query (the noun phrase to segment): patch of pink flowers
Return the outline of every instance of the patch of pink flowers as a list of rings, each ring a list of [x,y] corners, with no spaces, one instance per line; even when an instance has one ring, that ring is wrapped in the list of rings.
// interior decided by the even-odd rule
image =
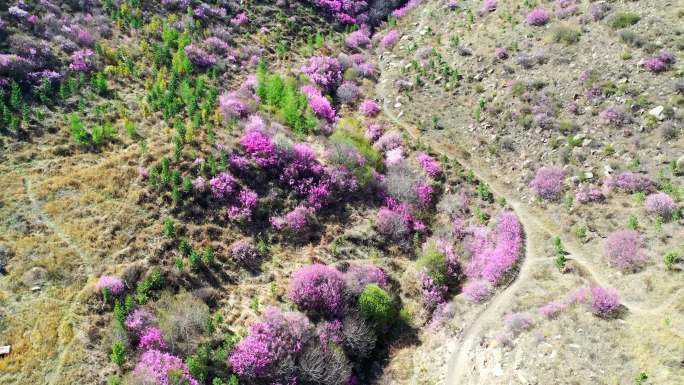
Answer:
[[[339,62],[336,58],[328,56],[316,56],[309,59],[305,65],[301,67],[301,72],[307,75],[312,82],[328,92],[333,91],[342,80],[342,68]]]
[[[530,186],[535,192],[539,196],[544,199],[551,200],[558,199],[563,189],[563,183],[565,176],[565,171],[557,167],[542,167],[537,171],[533,180],[531,181]]]
[[[624,271],[632,271],[641,267],[648,259],[646,255],[641,249],[643,241],[639,232],[635,230],[622,230],[611,233],[607,238],[604,246],[605,254],[610,264]]]
[[[230,20],[230,23],[234,26],[240,26],[249,22],[249,18],[245,12],[241,12],[241,13],[237,15]]]
[[[380,112],[380,108],[378,104],[378,103],[373,100],[366,100],[361,103],[359,107],[359,111],[366,116],[370,117],[374,117],[375,116]]]
[[[541,8],[535,8],[527,15],[526,20],[527,24],[534,26],[543,26],[548,22],[550,18],[549,13],[545,9]]]
[[[390,15],[396,18],[400,18],[404,17],[407,13],[420,4],[422,0],[409,0],[405,5],[395,10]]]
[[[488,281],[482,280],[478,280],[471,282],[467,283],[463,288],[463,293],[466,298],[472,302],[481,303],[489,299],[492,293],[493,289],[492,285]]]
[[[152,381],[157,385],[171,385],[174,383],[169,376],[170,372],[179,374],[187,385],[199,385],[199,383],[190,373],[187,367],[179,357],[154,349],[145,351],[142,355],[134,371],[136,375],[138,375]]]
[[[418,162],[427,175],[433,178],[437,178],[442,175],[443,170],[441,166],[438,161],[437,161],[429,155],[423,152],[418,153],[416,158]]]
[[[107,290],[112,296],[117,296],[123,293],[125,289],[125,285],[119,278],[111,276],[101,276],[95,286],[98,291]]]
[[[328,99],[324,96],[314,87],[310,85],[302,86],[301,90],[307,97],[308,103],[313,112],[320,117],[325,119],[329,122],[335,122],[337,115],[335,110]]]
[[[393,29],[389,31],[388,31],[382,39],[381,39],[379,44],[382,49],[387,49],[392,47],[398,41],[399,37],[399,32],[397,29]]]
[[[655,191],[656,182],[647,176],[628,171],[626,171],[619,174],[611,176],[605,181],[605,185],[610,189],[616,188],[628,193]]]
[[[651,194],[646,198],[645,205],[647,212],[653,215],[657,215],[664,219],[670,219],[677,208],[677,206],[673,199],[667,194],[662,192],[658,192]]]
[[[231,174],[225,172],[221,172],[213,178],[209,182],[213,196],[218,199],[224,199],[234,192],[237,185],[236,180]]]
[[[538,311],[540,315],[549,318],[553,318],[557,316],[561,311],[565,309],[567,305],[562,302],[556,301],[552,301],[540,307]]]
[[[505,211],[498,216],[493,240],[485,229],[476,230],[474,235],[468,246],[471,253],[471,258],[465,269],[466,275],[471,279],[477,279],[482,278],[488,281],[493,285],[499,284],[506,274],[514,267],[521,255],[523,244],[523,230],[521,224],[513,212]]]
[[[592,312],[597,315],[603,317],[609,317],[614,315],[619,310],[620,304],[619,294],[616,289],[611,288],[593,287],[591,291],[592,298],[591,305]]]
[[[294,273],[291,279],[288,295],[290,299],[302,309],[326,315],[338,315],[342,310],[344,298],[343,294],[345,283],[343,274],[333,267],[321,264],[315,264],[302,268]]]
[[[420,184],[416,187],[416,191],[420,202],[423,206],[427,206],[431,204],[434,192],[434,190],[431,185],[427,184]]]
[[[344,275],[346,286],[348,291],[356,295],[360,295],[368,284],[375,284],[384,289],[386,289],[388,284],[387,277],[384,271],[379,267],[372,265],[351,265]]]
[[[77,51],[72,54],[71,59],[70,69],[77,72],[86,72],[92,69],[94,62],[94,57],[95,53],[89,49],[83,49]]]
[[[584,204],[595,202],[601,202],[605,200],[605,196],[603,192],[599,189],[586,188],[582,188],[576,193],[575,198],[579,203]]]
[[[124,324],[128,330],[136,334],[139,333],[150,325],[156,320],[155,316],[147,309],[138,307],[126,316]]]
[[[163,337],[160,329],[156,327],[149,327],[144,329],[140,335],[138,344],[138,348],[142,350],[151,350],[149,349],[166,350],[166,344]]]
[[[366,47],[371,44],[370,36],[370,32],[368,28],[363,25],[361,28],[347,35],[345,42],[348,48],[362,48]]]

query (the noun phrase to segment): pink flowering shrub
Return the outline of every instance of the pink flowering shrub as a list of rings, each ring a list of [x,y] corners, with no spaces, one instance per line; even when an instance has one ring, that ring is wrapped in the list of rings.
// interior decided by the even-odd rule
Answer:
[[[236,204],[230,206],[226,211],[228,219],[232,221],[243,222],[250,221],[252,217],[252,211],[256,208],[258,201],[258,196],[256,192],[248,189],[244,189],[240,191]]]
[[[364,0],[310,0],[313,4],[328,12],[336,18],[340,22],[344,24],[354,24],[365,19],[364,15],[368,7],[368,2]]]
[[[582,188],[576,193],[575,198],[579,203],[584,204],[595,202],[601,202],[605,200],[605,195],[600,189]]]
[[[249,18],[245,12],[241,12],[230,20],[230,23],[234,26],[240,26],[249,22]]]
[[[642,244],[642,238],[638,231],[634,230],[621,230],[612,233],[608,236],[605,242],[605,255],[611,265],[625,271],[633,271],[641,267],[648,259],[644,252],[641,250]]]
[[[236,179],[230,174],[225,172],[221,172],[213,178],[209,182],[213,196],[217,199],[224,199],[234,192],[237,186]]]
[[[401,7],[395,10],[390,15],[396,18],[400,18],[404,17],[407,13],[420,4],[422,0],[409,0],[408,2]]]
[[[384,131],[384,126],[380,123],[372,123],[367,126],[367,127],[365,131],[365,136],[369,141],[374,142],[380,138],[383,135]]]
[[[397,240],[406,238],[410,234],[411,230],[409,224],[404,215],[399,212],[383,206],[378,212],[375,223],[377,230],[380,234],[384,235],[391,239]]]
[[[260,321],[251,326],[249,335],[240,341],[235,347],[228,358],[228,362],[236,374],[246,379],[256,382],[260,380],[272,380],[264,383],[272,383],[286,381],[281,383],[290,383],[294,377],[294,367],[290,368],[286,365],[279,365],[294,359],[311,337],[312,327],[306,316],[297,312],[283,312],[276,308],[267,308]]]
[[[615,315],[619,309],[620,305],[620,301],[618,291],[612,288],[593,287],[591,290],[591,297],[592,295],[591,306],[592,312],[597,315],[603,317],[609,317]]]
[[[203,176],[198,176],[198,177],[194,179],[192,183],[194,191],[200,193],[204,192],[206,189],[206,180]]]
[[[405,159],[403,151],[404,151],[402,147],[398,147],[393,149],[386,152],[385,155],[385,164],[388,168],[390,167],[399,165]]]
[[[308,102],[309,106],[314,113],[320,117],[325,119],[329,122],[335,122],[337,115],[335,110],[328,99],[324,96],[315,88],[315,87],[308,85],[310,86],[304,86],[300,89],[307,97]]]
[[[533,324],[533,319],[532,315],[526,312],[508,313],[504,318],[504,324],[508,330],[514,333],[518,333],[522,331],[530,328]]]
[[[421,152],[417,154],[416,158],[418,162],[427,175],[428,175],[432,178],[437,178],[442,175],[443,170],[439,162],[426,153]]]
[[[235,242],[230,246],[230,252],[231,258],[241,265],[251,268],[258,268],[262,261],[263,257],[256,247],[247,239],[243,239]]]
[[[375,284],[384,289],[386,289],[388,284],[387,278],[385,272],[379,267],[372,265],[351,265],[344,275],[347,290],[354,295],[360,295],[368,284]]]
[[[630,122],[631,118],[622,109],[613,107],[609,107],[599,113],[599,119],[602,124],[613,127],[620,127]]]
[[[365,27],[361,27],[361,28],[347,35],[345,41],[348,48],[363,48],[368,46],[371,42],[370,37],[370,33],[369,29]]]
[[[538,310],[539,314],[547,318],[553,318],[558,315],[561,311],[565,309],[566,305],[563,302],[553,301],[541,306]]]
[[[549,13],[545,9],[541,8],[535,8],[527,15],[526,20],[527,24],[534,26],[543,26],[548,22],[550,18]]]
[[[291,300],[304,310],[331,316],[339,315],[343,309],[343,292],[345,283],[343,274],[336,269],[323,264],[315,264],[302,268],[293,274],[290,283],[289,291],[288,295]]]
[[[237,118],[246,116],[251,110],[250,106],[245,102],[242,99],[236,92],[230,92],[232,93],[222,94],[219,98],[219,109],[226,119]]]
[[[433,193],[434,195],[434,190],[432,186],[428,184],[419,184],[416,188],[417,195],[419,200],[419,203],[423,206],[428,206],[432,203]]]
[[[663,49],[658,55],[647,59],[644,63],[644,67],[651,72],[655,73],[659,73],[668,70],[672,64],[676,62],[674,55],[670,51]]]
[[[276,165],[279,160],[279,155],[275,144],[271,138],[262,132],[257,130],[249,131],[241,138],[239,143],[257,166],[267,168]]]
[[[327,350],[331,344],[339,346],[343,343],[344,338],[343,329],[343,324],[339,319],[335,319],[327,322],[327,320],[319,323],[316,329],[316,334],[318,334],[320,343],[323,350]]]
[[[493,237],[484,229],[477,229],[468,245],[471,256],[470,260],[465,269],[466,275],[471,279],[477,279],[482,278],[488,281],[493,285],[499,284],[506,274],[514,267],[521,255],[523,244],[523,231],[522,226],[513,212],[505,211],[499,215]]]
[[[655,191],[656,183],[652,179],[647,176],[627,171],[626,171],[619,174],[610,176],[605,182],[606,186],[610,189],[618,189],[628,193]]]
[[[418,274],[423,302],[427,309],[431,311],[433,310],[445,302],[448,289],[447,285],[438,283],[431,275],[424,271],[420,271]]]
[[[141,332],[153,323],[156,319],[154,315],[148,309],[144,308],[138,307],[127,315],[125,319],[124,324],[129,331],[134,334],[137,334]]]
[[[138,348],[142,350],[148,350],[152,349],[161,350],[166,350],[166,344],[163,337],[160,329],[156,327],[148,327],[143,330],[139,337],[138,344]]]
[[[311,81],[327,92],[331,92],[338,86],[342,79],[342,69],[340,63],[336,58],[327,56],[316,56],[309,59],[305,65],[301,67],[301,72],[308,76]]]
[[[565,171],[557,167],[543,167],[538,169],[533,180],[531,181],[530,186],[535,192],[540,197],[547,200],[554,200],[559,198],[563,188],[563,183],[565,176]]]
[[[394,131],[384,133],[373,145],[373,148],[380,151],[388,151],[399,147],[403,147],[404,143],[400,133]]]
[[[76,72],[88,72],[93,68],[94,64],[94,57],[95,53],[89,49],[83,49],[77,51],[72,54],[71,59],[70,69]]]
[[[188,44],[184,49],[184,51],[189,60],[198,68],[207,68],[212,66],[216,64],[217,58],[207,52],[199,46],[195,44]]]
[[[677,208],[677,206],[673,199],[667,194],[661,192],[657,192],[649,195],[646,199],[645,205],[647,212],[653,215],[657,215],[664,219],[670,219]]]
[[[106,290],[110,294],[114,296],[119,296],[124,292],[125,288],[124,284],[119,278],[111,276],[101,276],[95,286],[98,291],[102,291]]]
[[[377,115],[380,111],[380,107],[379,107],[378,103],[373,100],[364,100],[359,107],[359,111],[366,116],[371,117],[373,117]]]
[[[473,302],[481,303],[489,299],[492,293],[493,289],[492,285],[488,281],[484,280],[478,280],[467,283],[463,288],[463,293],[466,299]]]
[[[485,0],[482,5],[480,9],[478,10],[478,14],[482,16],[482,15],[496,11],[497,7],[497,0]]]
[[[156,385],[170,385],[177,384],[178,379],[172,377],[177,376],[188,385],[200,385],[198,381],[192,377],[187,367],[180,358],[169,353],[165,353],[155,349],[145,351],[141,356],[138,363],[134,371],[135,374],[146,379]]]
[[[396,29],[392,29],[386,33],[380,41],[379,46],[383,49],[388,49],[395,45],[399,38],[399,31]]]

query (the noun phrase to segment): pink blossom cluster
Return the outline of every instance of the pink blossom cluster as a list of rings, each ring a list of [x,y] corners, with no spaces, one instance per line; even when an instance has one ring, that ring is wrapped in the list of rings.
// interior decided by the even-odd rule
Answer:
[[[616,175],[613,175],[606,179],[605,184],[609,189],[618,189],[628,193],[655,191],[656,183],[650,177],[632,172],[626,171]]]
[[[170,373],[175,373],[181,376],[183,381],[190,385],[200,385],[198,381],[192,377],[187,367],[179,357],[155,349],[151,349],[146,351],[142,354],[134,371],[135,374],[153,381],[157,385],[171,385],[174,383],[170,377]]]
[[[416,158],[418,162],[427,175],[428,175],[432,178],[437,178],[441,176],[443,172],[442,168],[438,161],[436,161],[433,157],[423,152],[417,154]]]
[[[395,10],[390,15],[396,18],[403,18],[407,13],[420,4],[422,0],[409,0],[408,2],[401,7]]]
[[[259,379],[280,378],[291,375],[288,373],[278,373],[278,364],[300,352],[310,337],[312,327],[305,315],[295,312],[283,312],[276,308],[268,308],[265,312],[260,321],[251,326],[249,335],[240,341],[235,347],[227,360],[234,372],[240,376],[254,381]],[[294,378],[288,378],[291,382]]]
[[[111,295],[116,296],[120,295],[125,291],[125,286],[123,282],[119,278],[111,276],[105,276],[100,277],[95,287],[99,291],[107,290]]]
[[[226,199],[235,191],[237,187],[237,183],[235,178],[230,174],[226,172],[222,172],[213,177],[209,182],[211,189],[212,195],[217,199]]]
[[[605,254],[610,264],[624,271],[632,271],[638,269],[649,259],[641,249],[643,241],[639,232],[635,230],[619,230],[608,235],[605,244]]]
[[[578,8],[573,0],[557,0],[557,4],[559,8],[556,13],[556,16],[560,19],[564,19],[578,13]]]
[[[261,263],[263,257],[257,249],[250,241],[246,239],[242,239],[235,242],[230,246],[230,252],[231,258],[241,265],[248,267],[253,269],[258,267]]]
[[[359,48],[364,48],[369,46],[371,42],[370,37],[370,32],[369,27],[363,26],[361,28],[347,35],[345,42],[348,48],[356,49]]]
[[[543,26],[548,22],[550,18],[549,13],[545,9],[541,8],[535,8],[527,15],[526,20],[527,24],[534,26]]]
[[[304,310],[325,315],[332,316],[340,314],[343,309],[343,294],[345,283],[343,274],[336,269],[322,264],[314,264],[302,268],[293,274],[290,283],[288,295],[291,300]]]
[[[222,94],[219,98],[219,109],[226,119],[242,117],[246,116],[250,112],[251,108],[250,107],[237,92],[229,92],[231,93]]]
[[[674,201],[668,194],[661,192],[657,192],[649,195],[646,199],[645,205],[647,212],[653,215],[657,215],[664,219],[670,219],[677,208],[677,205]]]
[[[579,203],[584,204],[595,202],[601,202],[605,200],[605,195],[602,190],[593,188],[582,188],[576,193],[575,198]]]
[[[243,188],[238,195],[237,203],[228,207],[227,212],[228,219],[232,221],[247,221],[251,220],[253,210],[256,208],[258,200],[258,196],[256,192],[246,188]]]
[[[277,230],[287,230],[299,234],[305,233],[308,229],[311,223],[311,218],[315,211],[311,208],[302,206],[298,206],[283,216],[275,216],[270,218],[271,225]]]
[[[153,349],[160,350],[166,350],[166,343],[164,340],[162,333],[160,329],[156,327],[146,327],[140,334],[138,342],[138,348],[142,350],[149,350]]]
[[[144,308],[138,307],[128,314],[125,319],[124,324],[129,331],[136,335],[149,326],[156,320],[155,316],[148,309]]]
[[[234,17],[230,20],[231,25],[236,26],[240,26],[248,23],[249,22],[249,18],[245,12],[241,12]]]
[[[301,87],[302,94],[303,92],[307,97],[308,103],[313,112],[320,117],[325,119],[329,122],[333,122],[337,119],[337,114],[335,110],[329,100],[317,89],[314,86],[308,85]]]
[[[553,301],[541,306],[538,310],[539,314],[547,318],[554,318],[556,316],[568,306],[564,303],[559,301]]]
[[[341,347],[344,338],[343,331],[343,325],[341,321],[337,319],[333,319],[335,320],[321,322],[317,327],[317,332],[322,349],[326,352],[331,343]]]
[[[259,167],[267,168],[277,165],[279,162],[279,154],[275,144],[271,138],[260,130],[250,130],[240,139],[239,143],[255,164]]]
[[[544,199],[551,200],[558,199],[563,189],[563,183],[565,176],[565,171],[557,167],[541,167],[537,171],[533,180],[531,181],[530,186],[535,192],[539,196]]]
[[[379,46],[383,49],[388,49],[395,45],[399,38],[399,31],[396,29],[392,29],[385,34],[380,41]]]
[[[664,49],[659,52],[659,55],[648,58],[644,63],[644,67],[651,72],[656,73],[662,72],[668,69],[676,62],[676,57],[669,51]]]
[[[478,11],[478,15],[482,16],[488,13],[490,13],[496,11],[497,7],[497,0],[485,0],[482,5],[480,9]]]
[[[189,60],[198,68],[207,68],[212,66],[217,63],[217,58],[204,50],[203,48],[196,44],[188,44],[184,49],[184,51]]]
[[[352,24],[363,21],[367,18],[366,11],[369,4],[364,0],[311,0],[312,3],[333,15],[338,21],[344,24]]]
[[[631,119],[624,110],[614,107],[608,107],[599,113],[599,120],[605,125],[615,127],[620,127],[630,122]]]
[[[591,304],[592,313],[602,317],[609,317],[615,315],[619,309],[620,305],[620,301],[618,291],[612,288],[592,287],[591,292],[592,297]]]
[[[339,61],[336,58],[328,56],[316,56],[309,59],[305,65],[300,68],[301,72],[306,75],[315,84],[327,92],[333,91],[340,83],[342,79],[342,68]]]
[[[365,136],[369,141],[374,142],[383,135],[384,131],[384,126],[380,123],[372,123],[367,126],[367,127],[365,131]]]
[[[369,117],[373,117],[377,115],[380,111],[380,108],[377,102],[373,100],[365,100],[365,101],[361,103],[359,107],[359,111],[364,115]]]
[[[422,183],[416,187],[416,190],[420,204],[423,206],[429,206],[432,202],[434,191],[433,187],[430,184]]]
[[[484,280],[475,280],[477,281],[468,282],[463,288],[463,293],[466,298],[472,302],[481,303],[489,299],[493,291],[493,287],[488,281]]]
[[[439,305],[445,302],[448,289],[447,285],[440,284],[431,276],[426,271],[420,271],[418,275],[423,301],[426,307],[430,310],[434,310]]]
[[[388,284],[387,277],[384,271],[379,267],[372,265],[351,265],[344,275],[347,290],[353,294],[360,295],[368,284],[375,284],[384,289],[386,289]]]
[[[95,54],[92,50],[88,49],[83,49],[77,51],[72,54],[71,59],[70,69],[77,72],[86,72],[90,71],[93,67],[94,63],[94,58]]]
[[[466,275],[471,279],[477,279],[482,278],[488,281],[493,285],[498,285],[508,272],[514,267],[521,255],[523,244],[523,231],[522,226],[513,212],[505,211],[498,216],[495,230],[493,236],[484,228],[474,228],[472,238],[467,245],[471,254],[471,258],[465,269]]]

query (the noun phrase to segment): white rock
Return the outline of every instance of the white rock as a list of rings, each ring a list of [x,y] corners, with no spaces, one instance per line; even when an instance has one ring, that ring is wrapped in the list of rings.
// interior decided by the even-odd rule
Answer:
[[[647,112],[649,113],[648,114],[655,117],[657,119],[661,121],[664,120],[664,107],[662,105],[655,107]]]
[[[11,345],[6,345],[8,346],[0,346],[0,356],[9,354],[11,349]]]

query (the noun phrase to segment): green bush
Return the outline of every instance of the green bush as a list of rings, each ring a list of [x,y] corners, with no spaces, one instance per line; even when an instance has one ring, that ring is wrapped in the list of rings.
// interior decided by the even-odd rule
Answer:
[[[124,362],[126,351],[125,353],[125,348],[121,342],[117,341],[113,343],[112,347],[112,351],[110,356],[113,363],[119,366],[122,366]]]
[[[447,283],[448,277],[446,256],[438,250],[434,243],[430,243],[417,262],[417,266],[426,270],[429,275],[440,285]]]
[[[70,117],[70,129],[71,135],[75,142],[81,145],[85,145],[89,144],[90,140],[90,136],[86,130],[82,122],[78,116],[73,113]]]
[[[640,17],[638,14],[631,12],[622,12],[617,14],[610,20],[609,25],[614,29],[619,29],[627,27],[635,24],[640,21]]]
[[[380,327],[383,327],[391,323],[395,315],[395,309],[391,298],[387,292],[375,284],[368,284],[359,297],[358,302],[359,311],[364,318],[369,321],[374,323]]]
[[[561,42],[567,45],[570,45],[579,42],[581,34],[579,30],[565,25],[561,25],[554,28],[552,32],[552,40],[557,43]]]

